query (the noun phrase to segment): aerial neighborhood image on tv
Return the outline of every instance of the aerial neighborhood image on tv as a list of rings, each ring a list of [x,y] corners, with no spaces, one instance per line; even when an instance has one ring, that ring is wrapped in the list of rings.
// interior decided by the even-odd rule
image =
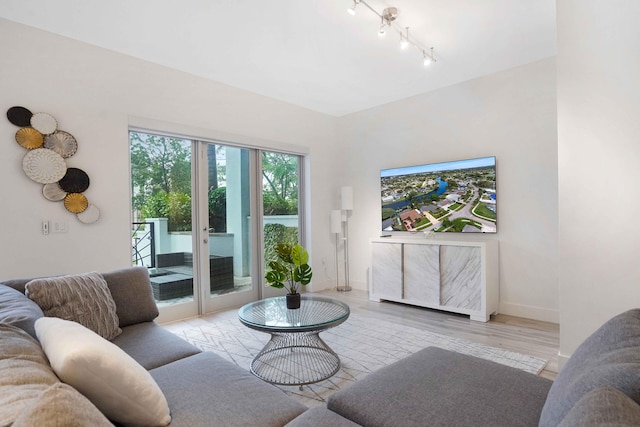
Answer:
[[[435,232],[462,232],[493,233],[497,232],[496,166],[495,157],[480,158],[381,170],[382,231]]]

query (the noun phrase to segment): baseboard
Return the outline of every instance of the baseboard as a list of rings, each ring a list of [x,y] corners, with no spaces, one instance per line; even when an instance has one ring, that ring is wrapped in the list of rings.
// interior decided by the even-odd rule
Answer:
[[[550,309],[506,302],[500,302],[500,313],[520,317],[554,323],[559,323],[559,311]]]
[[[558,353],[558,372],[560,372],[563,368],[569,359],[571,357],[569,356],[564,355],[559,352]]]

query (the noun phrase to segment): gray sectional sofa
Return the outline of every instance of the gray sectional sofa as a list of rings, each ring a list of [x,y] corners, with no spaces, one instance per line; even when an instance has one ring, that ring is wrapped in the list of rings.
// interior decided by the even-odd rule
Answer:
[[[375,372],[332,395],[326,405],[309,409],[288,397],[278,389],[255,378],[245,370],[209,352],[203,352],[165,330],[152,321],[158,315],[147,272],[144,268],[130,268],[103,274],[114,300],[122,334],[111,340],[148,371],[166,398],[172,416],[171,426],[284,426],[292,427],[407,426],[560,426],[640,425],[640,310],[630,310],[615,317],[606,323],[579,347],[554,382],[522,371],[470,356],[430,347]],[[0,395],[0,425],[11,425],[24,409],[24,383],[15,384],[15,376],[32,379],[39,375],[15,368],[21,357],[28,358],[21,349],[7,351],[16,341],[15,336],[36,346],[34,323],[44,312],[23,293],[27,279],[0,282]],[[63,410],[56,409],[60,414],[50,417],[51,425],[62,425]],[[29,425],[18,419],[14,426]],[[30,389],[29,398],[37,394]]]

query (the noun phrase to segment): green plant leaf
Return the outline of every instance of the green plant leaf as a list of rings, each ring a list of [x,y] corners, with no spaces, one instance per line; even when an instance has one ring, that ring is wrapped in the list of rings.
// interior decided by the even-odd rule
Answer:
[[[290,244],[286,243],[280,243],[275,246],[275,251],[280,259],[285,262],[291,264],[293,263],[292,256],[292,247]]]
[[[308,263],[309,257],[308,251],[304,247],[300,245],[296,245],[291,248],[291,257],[292,261],[296,266],[300,266]]]
[[[270,269],[273,270],[284,273],[285,275],[288,271],[288,268],[280,263],[276,261],[270,261],[269,264]]]
[[[305,263],[297,267],[293,271],[293,278],[296,282],[300,282],[302,285],[306,285],[310,283],[312,278],[312,270],[309,265]]]
[[[284,287],[284,283],[283,283],[286,279],[286,275],[280,271],[274,270],[270,270],[272,271],[267,272],[265,276],[265,278],[270,285],[277,288],[282,288]]]

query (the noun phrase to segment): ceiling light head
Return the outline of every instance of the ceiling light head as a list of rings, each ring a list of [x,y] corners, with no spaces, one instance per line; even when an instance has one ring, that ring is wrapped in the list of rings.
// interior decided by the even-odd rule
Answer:
[[[360,2],[360,0],[354,0],[353,3],[353,5],[351,7],[347,9],[347,13],[348,13],[353,16],[356,14],[356,8],[357,6]]]
[[[430,54],[427,54],[427,52],[423,50],[423,64],[426,68],[427,67],[431,65],[431,63],[436,62],[433,52],[434,47],[430,47]]]
[[[396,19],[398,15],[398,11],[396,7],[388,7],[383,10],[382,17],[382,19],[389,25]]]
[[[380,37],[384,37],[386,34],[386,24],[384,18],[381,19],[381,24],[379,28],[378,35]]]
[[[410,44],[408,36],[409,31],[409,27],[406,27],[406,33],[404,36],[401,32],[400,37],[401,37],[400,46],[402,50],[407,50]]]

